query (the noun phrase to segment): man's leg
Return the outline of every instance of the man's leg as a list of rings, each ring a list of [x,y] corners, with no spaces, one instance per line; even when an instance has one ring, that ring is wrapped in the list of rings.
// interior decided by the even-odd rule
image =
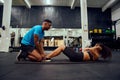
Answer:
[[[21,59],[24,59],[25,60],[26,57],[28,57],[30,60],[33,60],[33,61],[42,61],[42,58],[41,55],[38,53],[37,50],[33,50],[31,53],[30,52],[28,53],[21,51],[18,53],[17,57],[16,57],[17,61],[20,61]],[[27,54],[28,54],[28,55]],[[27,55],[27,56],[26,56]]]
[[[28,58],[35,61],[42,61],[42,57],[39,52],[35,49],[30,53],[29,52]]]

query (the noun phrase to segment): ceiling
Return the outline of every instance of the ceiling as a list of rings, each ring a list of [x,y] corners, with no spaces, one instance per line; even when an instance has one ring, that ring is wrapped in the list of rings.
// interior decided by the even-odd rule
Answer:
[[[79,7],[80,5],[80,0],[12,0],[12,5],[15,6],[27,6],[25,7],[31,8],[31,6],[67,6],[71,8],[72,9],[76,8],[74,7]],[[118,1],[120,2],[120,0],[91,0],[87,0],[87,6],[90,7],[99,8],[103,8],[103,12],[104,11],[108,8],[110,8],[115,5]],[[0,5],[4,3],[1,3],[5,0],[0,0]]]
[[[28,2],[32,5],[30,6],[71,6],[71,5],[74,0],[28,0],[26,1],[30,1]],[[88,7],[102,7],[109,1],[111,0],[87,0],[87,3]],[[26,5],[24,1],[25,0],[13,0],[13,5],[19,6],[23,6]],[[75,7],[79,7],[80,5],[80,0],[75,0]]]
[[[73,0],[29,0],[30,4],[33,6],[71,6]],[[87,0],[89,8],[90,7],[102,7],[105,3],[109,1],[110,0]],[[13,0],[13,5],[25,5],[24,0]],[[80,0],[76,0],[76,4],[74,5],[79,6],[80,6]],[[49,4],[49,2],[50,2],[50,3]]]

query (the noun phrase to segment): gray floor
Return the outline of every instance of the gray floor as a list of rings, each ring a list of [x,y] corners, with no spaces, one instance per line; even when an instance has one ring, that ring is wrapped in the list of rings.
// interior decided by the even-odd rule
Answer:
[[[17,54],[16,52],[10,53],[0,53],[0,80],[120,80],[120,52],[118,51],[113,51],[113,56],[112,61],[103,63],[88,63],[84,62],[79,64],[15,64],[15,57]],[[55,58],[56,59],[68,59],[63,55],[61,55]]]

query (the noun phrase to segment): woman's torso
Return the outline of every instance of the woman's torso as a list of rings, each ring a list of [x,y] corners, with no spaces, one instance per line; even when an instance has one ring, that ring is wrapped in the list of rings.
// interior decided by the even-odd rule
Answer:
[[[98,52],[94,50],[90,50],[88,51],[84,51],[83,54],[84,55],[83,58],[84,61],[93,60],[98,60],[99,56]]]

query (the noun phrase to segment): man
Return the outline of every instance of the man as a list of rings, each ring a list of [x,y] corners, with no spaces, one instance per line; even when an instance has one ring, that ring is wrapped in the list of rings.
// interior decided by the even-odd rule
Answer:
[[[26,33],[21,42],[21,49],[18,55],[17,54],[17,59],[19,62],[22,58],[23,59],[29,58],[31,60],[38,61],[42,61],[44,59],[45,55],[43,47],[43,40],[44,34],[44,30],[49,30],[51,26],[52,22],[49,20],[47,19],[43,21],[42,24],[43,25],[37,25],[32,28]]]

